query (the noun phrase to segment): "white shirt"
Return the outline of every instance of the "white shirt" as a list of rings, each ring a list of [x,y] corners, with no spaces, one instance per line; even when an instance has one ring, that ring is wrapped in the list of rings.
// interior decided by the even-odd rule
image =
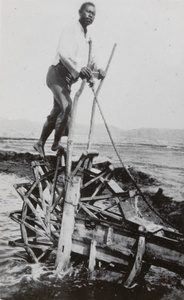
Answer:
[[[76,22],[65,28],[62,33],[60,37],[59,44],[58,44],[56,56],[54,60],[53,65],[57,65],[60,60],[63,64],[69,71],[74,79],[76,79],[79,75],[79,73],[82,67],[86,67],[88,62],[89,50],[89,42],[90,38],[87,33],[85,34],[84,30],[80,22],[78,20],[77,24]],[[91,58],[90,67],[92,70],[96,70],[97,68],[94,58],[92,53]]]

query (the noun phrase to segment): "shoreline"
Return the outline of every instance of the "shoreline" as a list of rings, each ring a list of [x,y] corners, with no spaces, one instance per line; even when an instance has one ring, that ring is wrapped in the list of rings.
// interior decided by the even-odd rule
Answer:
[[[172,200],[172,198],[165,196],[163,191],[160,195],[158,191],[156,194],[152,194],[147,190],[151,186],[158,186],[157,180],[144,172],[138,171],[134,168],[130,168],[131,173],[140,188],[144,188],[144,192],[145,196],[149,199],[150,203],[153,207],[162,217],[166,219],[183,233],[184,233],[184,201],[178,202]],[[35,180],[31,166],[31,162],[35,160],[40,160],[40,156],[38,154],[34,154],[27,152],[23,153],[12,151],[4,151],[0,150],[0,173],[14,174],[20,177],[26,177],[31,181]],[[127,179],[125,175],[122,168],[117,168],[115,171],[115,176],[117,181],[122,182],[122,178],[126,179],[124,185],[125,188],[131,185],[130,179]],[[46,157],[47,161],[52,168],[56,165],[56,155],[48,155]],[[152,213],[148,212],[147,214],[149,218],[156,223],[160,223],[158,218]],[[141,209],[145,212],[147,212],[147,208],[144,203],[140,202]],[[100,162],[96,165],[101,165],[105,162]]]
[[[30,179],[34,179],[34,178],[31,166],[31,162],[35,160],[40,160],[40,156],[37,154],[33,154],[29,152],[23,152],[25,153],[13,151],[6,151],[0,150],[0,170],[1,174],[2,172],[10,174],[12,173],[18,175],[16,176],[25,177],[30,177]],[[56,161],[56,156],[52,155],[48,155],[47,158],[48,162],[52,164]]]

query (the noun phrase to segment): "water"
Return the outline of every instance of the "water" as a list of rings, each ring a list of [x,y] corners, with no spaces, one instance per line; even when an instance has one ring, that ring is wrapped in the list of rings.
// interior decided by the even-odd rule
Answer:
[[[127,166],[129,165],[134,167],[138,170],[142,171],[156,178],[164,190],[166,196],[172,197],[174,201],[180,201],[184,200],[184,143],[182,142],[175,144],[165,142],[163,145],[149,144],[116,143],[116,146],[123,162]],[[33,146],[36,140],[24,139],[4,139],[0,138],[0,150],[10,151],[37,153],[33,150]],[[96,144],[92,145],[92,149],[99,151],[99,156],[94,161],[104,161],[108,159],[113,162],[119,162],[119,161],[112,145],[107,143],[103,143],[101,144]],[[76,143],[74,150],[74,159],[80,155],[82,151],[86,149],[86,145],[81,143]],[[46,154],[54,154],[50,149],[51,148],[52,140],[48,140],[45,147]],[[158,186],[153,186],[153,192],[157,192]],[[63,138],[64,145],[66,145],[66,139]]]
[[[162,299],[162,300],[173,299],[184,300],[184,289],[181,283],[181,277],[173,273],[158,267],[151,267],[144,280],[137,286],[131,290],[123,288],[121,284],[113,282],[113,278],[108,274],[102,273],[100,281],[97,277],[93,280],[89,279],[86,269],[82,265],[75,268],[70,268],[67,274],[63,274],[62,278],[57,279],[54,272],[54,265],[52,260],[46,264],[30,264],[19,256],[23,250],[18,248],[14,248],[8,245],[8,240],[14,240],[20,237],[19,225],[12,221],[8,216],[11,211],[21,209],[22,201],[13,188],[13,184],[27,181],[27,178],[19,178],[12,174],[0,173],[0,188],[1,186],[0,199],[1,206],[0,217],[1,247],[0,258],[0,278],[1,286],[0,299],[29,299],[27,300],[36,299],[40,300],[44,299],[53,300],[60,299],[65,300],[82,299],[86,300],[111,299],[137,299],[141,300]],[[134,166],[140,170],[148,173],[158,180],[158,184],[149,188],[156,192],[159,186],[164,188],[164,193],[169,195],[176,201],[180,201],[184,199],[184,191],[183,187],[184,179],[184,152],[182,147],[158,147],[151,145],[139,145],[133,146],[128,144],[126,145],[118,145],[118,149],[125,164]],[[113,161],[117,159],[112,149],[109,145],[96,145],[96,149],[106,157]],[[5,150],[31,151],[32,140],[26,143],[26,149],[23,148],[24,142],[20,142],[15,145],[6,144],[3,145]],[[82,146],[78,145],[76,149],[76,154],[80,154]],[[102,161],[102,156],[96,159]]]

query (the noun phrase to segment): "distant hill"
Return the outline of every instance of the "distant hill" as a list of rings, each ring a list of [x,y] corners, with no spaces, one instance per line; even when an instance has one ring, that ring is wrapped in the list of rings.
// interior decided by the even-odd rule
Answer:
[[[123,130],[114,126],[109,126],[110,131],[113,138],[116,143],[139,143],[160,145],[175,144],[184,144],[184,129],[166,129],[148,128],[144,128],[127,130]],[[0,137],[13,138],[32,138],[36,139],[39,137],[42,127],[42,123],[35,122],[23,119],[17,120],[0,119]],[[93,137],[93,142],[98,143],[106,143],[110,142],[110,140],[105,127],[103,124],[96,124],[95,127]],[[77,124],[75,130],[75,138],[78,142],[82,142],[86,141],[88,136],[89,126]]]

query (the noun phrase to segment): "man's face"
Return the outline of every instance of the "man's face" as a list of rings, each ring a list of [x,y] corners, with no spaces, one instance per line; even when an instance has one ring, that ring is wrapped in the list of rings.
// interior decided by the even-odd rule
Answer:
[[[91,5],[86,5],[83,10],[79,12],[80,16],[80,19],[79,19],[81,23],[87,27],[89,25],[93,23],[95,17],[96,11],[95,7]]]

